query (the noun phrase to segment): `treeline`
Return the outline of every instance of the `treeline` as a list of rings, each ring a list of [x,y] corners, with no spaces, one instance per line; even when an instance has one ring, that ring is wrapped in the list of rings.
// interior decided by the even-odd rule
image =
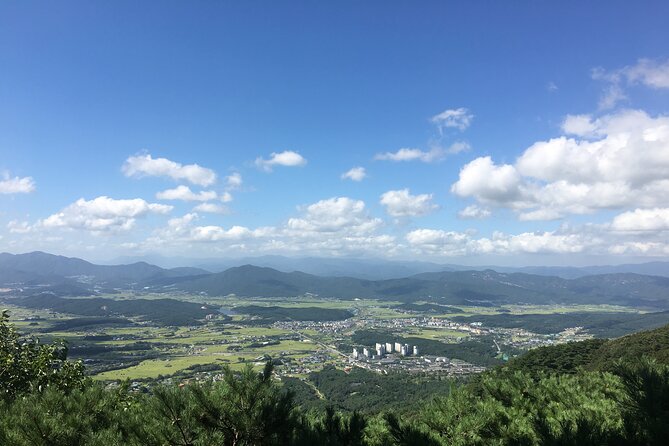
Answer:
[[[609,372],[581,370],[572,374],[533,374],[501,368],[492,371],[444,396],[437,396],[412,416],[386,411],[377,414],[343,413],[330,409],[306,411],[297,405],[293,396],[274,377],[271,362],[259,374],[249,366],[238,374],[225,367],[220,382],[154,387],[147,393],[132,393],[124,385],[114,390],[107,390],[85,378],[81,364],[66,361],[67,349],[61,344],[45,345],[19,336],[3,314],[0,326],[0,444],[59,446],[97,445],[188,446],[221,445],[427,445],[647,445],[664,444],[669,434],[669,367],[650,359],[618,364]]]

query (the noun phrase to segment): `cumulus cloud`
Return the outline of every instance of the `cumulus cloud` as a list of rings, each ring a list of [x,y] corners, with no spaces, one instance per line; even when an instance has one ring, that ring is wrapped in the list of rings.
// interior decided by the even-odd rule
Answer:
[[[406,239],[415,252],[444,256],[454,256],[484,254],[529,254],[550,253],[571,254],[584,252],[588,247],[601,243],[600,239],[588,239],[581,234],[573,233],[561,233],[557,231],[535,232],[528,232],[515,235],[496,232],[490,237],[475,238],[467,233],[430,229],[418,229],[407,233]]]
[[[298,218],[289,218],[285,228],[290,231],[304,233],[337,233],[358,235],[372,233],[382,225],[382,220],[370,217],[362,200],[356,200],[346,197],[335,197],[321,200],[306,207],[302,216]]]
[[[149,244],[165,245],[166,244],[200,242],[204,243],[211,242],[235,242],[246,239],[255,237],[259,235],[259,230],[254,231],[242,226],[233,226],[227,229],[223,227],[215,225],[206,225],[200,226],[192,224],[199,219],[198,213],[190,213],[180,217],[172,218],[168,222],[166,227],[158,230],[154,236],[149,239]]]
[[[458,212],[458,217],[464,219],[484,219],[490,216],[491,212],[489,209],[480,207],[476,205],[470,205]]]
[[[32,177],[10,177],[9,174],[5,173],[0,181],[0,194],[7,194],[30,193],[35,190],[35,185],[34,181]]]
[[[306,165],[307,161],[303,156],[296,152],[287,150],[289,151],[278,152],[280,153],[272,152],[268,160],[260,157],[255,160],[255,163],[257,167],[267,172],[271,172],[275,166],[296,167],[300,167]]]
[[[346,197],[332,197],[300,208],[300,215],[289,219],[283,225],[264,227],[254,229],[238,226],[227,228],[215,225],[198,225],[200,218],[197,213],[192,213],[170,220],[166,227],[159,229],[145,242],[146,246],[172,247],[196,242],[208,244],[219,252],[252,253],[288,252],[336,255],[368,254],[372,253],[376,255],[392,253],[399,248],[394,236],[378,233],[383,225],[382,220],[369,216],[364,202]]]
[[[169,189],[156,193],[156,198],[162,200],[171,200],[194,201],[208,201],[216,199],[219,195],[214,191],[210,190],[204,191],[200,191],[199,193],[195,193],[187,186],[181,185],[173,189]]]
[[[451,191],[459,196],[476,198],[481,204],[514,209],[523,220],[555,219],[570,214],[583,214],[595,212],[601,209],[623,209],[629,207],[664,207],[669,205],[669,146],[669,117],[663,116],[652,117],[640,110],[625,110],[595,119],[584,116],[567,118],[563,126],[568,131],[588,138],[560,137],[538,142],[526,149],[514,164],[495,164],[490,157],[479,157],[461,168],[458,181],[452,185]]]
[[[596,129],[596,127],[592,121],[592,117],[589,115],[567,115],[562,124],[562,130],[567,134],[574,135],[582,137],[591,135]]]
[[[216,179],[216,175],[214,171],[210,169],[202,167],[196,164],[183,165],[165,158],[154,158],[149,154],[137,155],[127,158],[122,168],[122,172],[129,177],[161,176],[171,178],[178,181],[187,181],[193,184],[206,187],[215,183]]]
[[[349,170],[341,175],[341,179],[347,179],[358,182],[362,181],[366,176],[366,171],[364,167],[354,167]]]
[[[448,109],[432,117],[430,121],[436,125],[441,133],[444,128],[455,128],[461,131],[463,131],[469,127],[473,119],[474,115],[466,108],[459,108],[455,109]]]
[[[380,202],[385,208],[387,213],[394,217],[413,217],[426,215],[431,213],[439,207],[432,203],[432,194],[427,194],[411,195],[409,189],[403,189],[401,190],[394,190],[388,191],[381,195]]]
[[[83,229],[95,232],[112,231],[116,230],[120,231],[129,230],[134,226],[136,219],[151,213],[162,214],[169,213],[174,207],[161,204],[149,203],[142,199],[115,199],[105,196],[101,196],[91,200],[80,199],[60,211],[37,223],[42,228],[54,228]]]
[[[465,165],[460,172],[458,181],[452,185],[451,191],[462,197],[473,197],[483,203],[496,205],[503,203],[513,207],[522,206],[524,193],[522,179],[515,167],[510,165],[495,165],[490,156],[478,158]]]
[[[416,148],[402,148],[395,152],[377,153],[374,158],[377,160],[385,160],[398,162],[407,161],[416,161],[416,160],[428,163],[441,160],[446,156],[446,151],[441,148],[437,147],[425,152]]]
[[[637,209],[617,215],[613,220],[611,226],[613,230],[620,231],[642,232],[649,231],[657,232],[658,231],[669,231],[669,208],[654,208],[652,209]]]

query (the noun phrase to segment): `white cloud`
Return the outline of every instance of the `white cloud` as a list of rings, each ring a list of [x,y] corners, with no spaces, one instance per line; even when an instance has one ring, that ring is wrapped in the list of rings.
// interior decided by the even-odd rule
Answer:
[[[285,228],[290,231],[296,231],[301,234],[316,233],[337,233],[358,235],[372,233],[382,225],[381,219],[369,217],[364,202],[346,197],[334,197],[322,200],[307,206],[302,217],[289,219]]]
[[[278,153],[272,152],[269,159],[264,159],[260,157],[255,160],[255,163],[257,167],[267,172],[271,172],[274,166],[297,167],[306,165],[307,160],[298,153],[294,151],[285,151]]]
[[[235,172],[230,175],[226,177],[226,188],[229,190],[234,190],[239,189],[242,185],[243,184],[243,180],[241,174],[237,172]]]
[[[438,161],[444,158],[447,152],[441,148],[437,147],[426,152],[416,148],[402,148],[395,152],[388,152],[376,154],[374,159],[379,160],[386,160],[398,162],[405,161],[413,161],[418,160],[427,163]]]
[[[556,231],[536,232],[538,233],[528,232],[515,235],[496,232],[489,238],[473,238],[470,234],[458,232],[430,229],[418,229],[407,233],[406,239],[415,252],[420,253],[443,256],[455,256],[485,254],[501,254],[505,255],[522,254],[557,253],[566,254],[582,253],[591,246],[601,244],[601,240],[595,238],[589,239],[577,233],[561,233]]]
[[[546,87],[549,92],[554,92],[558,90],[559,89],[556,83],[552,81],[549,81]]]
[[[91,200],[80,199],[60,211],[38,222],[38,226],[45,228],[56,228],[83,229],[97,232],[119,230],[129,230],[134,226],[136,219],[151,213],[165,214],[171,211],[174,207],[161,204],[149,203],[142,199],[113,199],[106,196],[101,196]]]
[[[349,179],[353,181],[359,182],[363,180],[366,176],[366,171],[364,167],[354,167],[349,170],[341,175],[341,179]]]
[[[458,217],[464,219],[484,219],[490,216],[491,212],[489,209],[480,207],[476,205],[470,205],[458,212]]]
[[[562,124],[562,129],[565,133],[582,137],[591,135],[596,130],[596,126],[592,121],[592,117],[589,115],[567,115]]]
[[[669,59],[663,61],[647,59],[639,59],[636,65],[626,67],[620,70],[620,73],[627,78],[630,83],[639,83],[654,89],[669,89]]]
[[[466,108],[460,108],[456,109],[448,109],[432,117],[430,121],[436,125],[441,133],[444,128],[455,128],[461,131],[463,131],[469,127],[473,119],[474,115]]]
[[[198,193],[194,193],[188,186],[181,185],[173,189],[169,189],[156,193],[156,198],[162,200],[171,200],[194,201],[208,201],[216,199],[219,195],[214,191],[210,190],[206,191],[201,191]]]
[[[652,89],[665,89],[669,88],[669,59],[665,60],[639,59],[636,64],[611,71],[607,71],[602,68],[597,68],[592,71],[592,78],[607,83],[599,103],[600,109],[608,109],[613,107],[623,100],[627,99],[624,89],[624,85],[631,85],[640,84]]]
[[[226,214],[230,213],[229,209],[225,206],[212,203],[202,203],[194,207],[193,212],[201,212],[219,214]]]
[[[611,226],[613,230],[618,231],[643,232],[650,231],[656,232],[659,231],[669,231],[669,208],[654,208],[652,209],[637,209],[617,215],[613,220]]]
[[[463,197],[473,197],[485,205],[509,208],[517,211],[523,220],[550,220],[570,214],[583,214],[595,212],[601,209],[612,209],[665,207],[669,205],[669,133],[669,116],[652,117],[639,110],[624,110],[596,119],[582,116],[566,118],[564,129],[576,134],[587,135],[587,139],[560,137],[538,142],[526,149],[513,165],[508,164],[496,165],[489,156],[478,158],[463,167],[458,180],[451,188],[452,192]]]
[[[308,253],[316,255],[364,255],[372,253],[376,255],[388,255],[400,249],[394,236],[378,233],[383,225],[382,220],[369,216],[364,202],[346,197],[332,197],[301,208],[301,215],[289,219],[285,224],[275,227],[262,227],[254,229],[238,226],[229,228],[213,225],[198,225],[199,216],[195,213],[187,214],[182,217],[171,219],[165,227],[155,231],[152,237],[146,240],[144,245],[148,247],[160,246],[172,250],[195,242],[206,243],[218,252],[243,253],[264,253],[281,252]]]
[[[129,177],[158,176],[163,176],[171,178],[178,181],[184,180],[200,186],[209,186],[215,183],[216,179],[216,175],[214,171],[210,169],[202,167],[196,164],[183,165],[165,158],[152,158],[151,154],[131,156],[127,159],[122,167],[123,173]]]
[[[12,233],[21,234],[25,234],[30,232],[34,229],[28,222],[22,222],[15,220],[11,220],[7,225],[8,230]]]
[[[522,178],[513,165],[495,165],[490,156],[478,158],[465,165],[460,171],[459,179],[451,188],[452,192],[462,197],[474,197],[482,203],[497,205],[501,203],[508,204],[512,207],[521,206],[523,201]]]
[[[466,142],[458,141],[459,142],[455,142],[446,150],[450,154],[456,154],[464,152],[471,150],[471,146],[470,144]]]
[[[380,202],[385,208],[388,214],[395,217],[412,217],[421,216],[429,214],[439,207],[432,203],[432,194],[427,194],[411,195],[409,189],[403,189],[401,190],[394,190],[388,191],[381,195]]]
[[[35,189],[35,185],[34,181],[32,177],[22,177],[24,178],[15,177],[11,178],[8,174],[5,173],[2,180],[0,180],[0,194],[6,194],[29,193],[33,192]]]

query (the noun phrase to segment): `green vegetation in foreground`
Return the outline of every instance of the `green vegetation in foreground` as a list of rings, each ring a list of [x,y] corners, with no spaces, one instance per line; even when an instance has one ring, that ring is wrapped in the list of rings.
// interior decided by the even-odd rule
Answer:
[[[148,393],[132,393],[125,386],[109,391],[83,377],[80,363],[68,363],[60,345],[45,345],[20,338],[4,312],[0,323],[0,445],[96,446],[313,445],[447,445],[451,446],[480,445],[663,445],[669,433],[669,366],[646,357],[622,364],[616,361],[610,372],[582,371],[572,374],[534,375],[521,370],[496,369],[446,395],[437,396],[409,418],[390,410],[377,414],[345,413],[330,408],[306,411],[297,405],[292,394],[274,380],[270,361],[260,373],[249,366],[237,373],[225,366],[220,382],[153,387]],[[669,330],[669,325],[661,330],[631,336],[623,340],[628,347],[650,343],[667,349],[664,336]],[[644,353],[642,348],[629,354]]]
[[[575,342],[559,345],[536,348],[509,362],[506,368],[510,370],[526,372],[536,374],[542,373],[559,374],[573,374],[582,369],[605,371],[616,369],[617,361],[625,360],[630,361],[643,357],[650,357],[664,364],[669,364],[669,325],[654,330],[641,332],[612,340],[593,339],[581,342]]]

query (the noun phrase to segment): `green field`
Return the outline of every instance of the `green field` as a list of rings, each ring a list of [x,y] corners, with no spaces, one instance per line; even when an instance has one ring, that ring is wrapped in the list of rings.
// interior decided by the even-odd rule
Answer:
[[[221,315],[199,325],[174,327],[157,325],[137,318],[128,318],[126,325],[96,325],[64,330],[53,330],[64,322],[76,320],[82,316],[53,312],[47,309],[28,309],[9,304],[4,305],[10,312],[12,321],[22,332],[46,339],[62,338],[70,343],[72,356],[90,360],[90,369],[97,380],[153,379],[160,376],[187,375],[193,366],[206,366],[215,371],[218,365],[226,364],[236,370],[246,364],[261,363],[261,359],[268,356],[280,359],[292,376],[305,376],[309,370],[319,369],[326,364],[333,364],[343,367],[346,363],[331,347],[335,345],[347,345],[347,339],[370,322],[391,327],[394,321],[424,317],[436,320],[447,320],[456,316],[465,316],[476,322],[476,316],[490,316],[500,314],[523,315],[527,314],[544,315],[566,314],[579,312],[608,313],[637,312],[631,308],[603,305],[576,305],[564,306],[542,305],[509,305],[501,307],[478,307],[452,306],[452,313],[418,312],[399,309],[401,303],[392,301],[319,299],[314,297],[299,297],[288,299],[241,299],[229,297],[206,298],[206,303],[229,309],[234,313],[236,308],[247,306],[275,307],[289,308],[348,310],[356,315],[340,330],[312,327],[306,323],[296,331],[240,313],[230,317]],[[468,331],[448,328],[407,327],[403,333],[415,339],[452,344],[477,338]],[[196,303],[202,303],[202,297],[179,293],[169,295],[126,293],[102,296],[117,300],[170,298]],[[527,336],[512,336],[509,342],[523,342]]]

